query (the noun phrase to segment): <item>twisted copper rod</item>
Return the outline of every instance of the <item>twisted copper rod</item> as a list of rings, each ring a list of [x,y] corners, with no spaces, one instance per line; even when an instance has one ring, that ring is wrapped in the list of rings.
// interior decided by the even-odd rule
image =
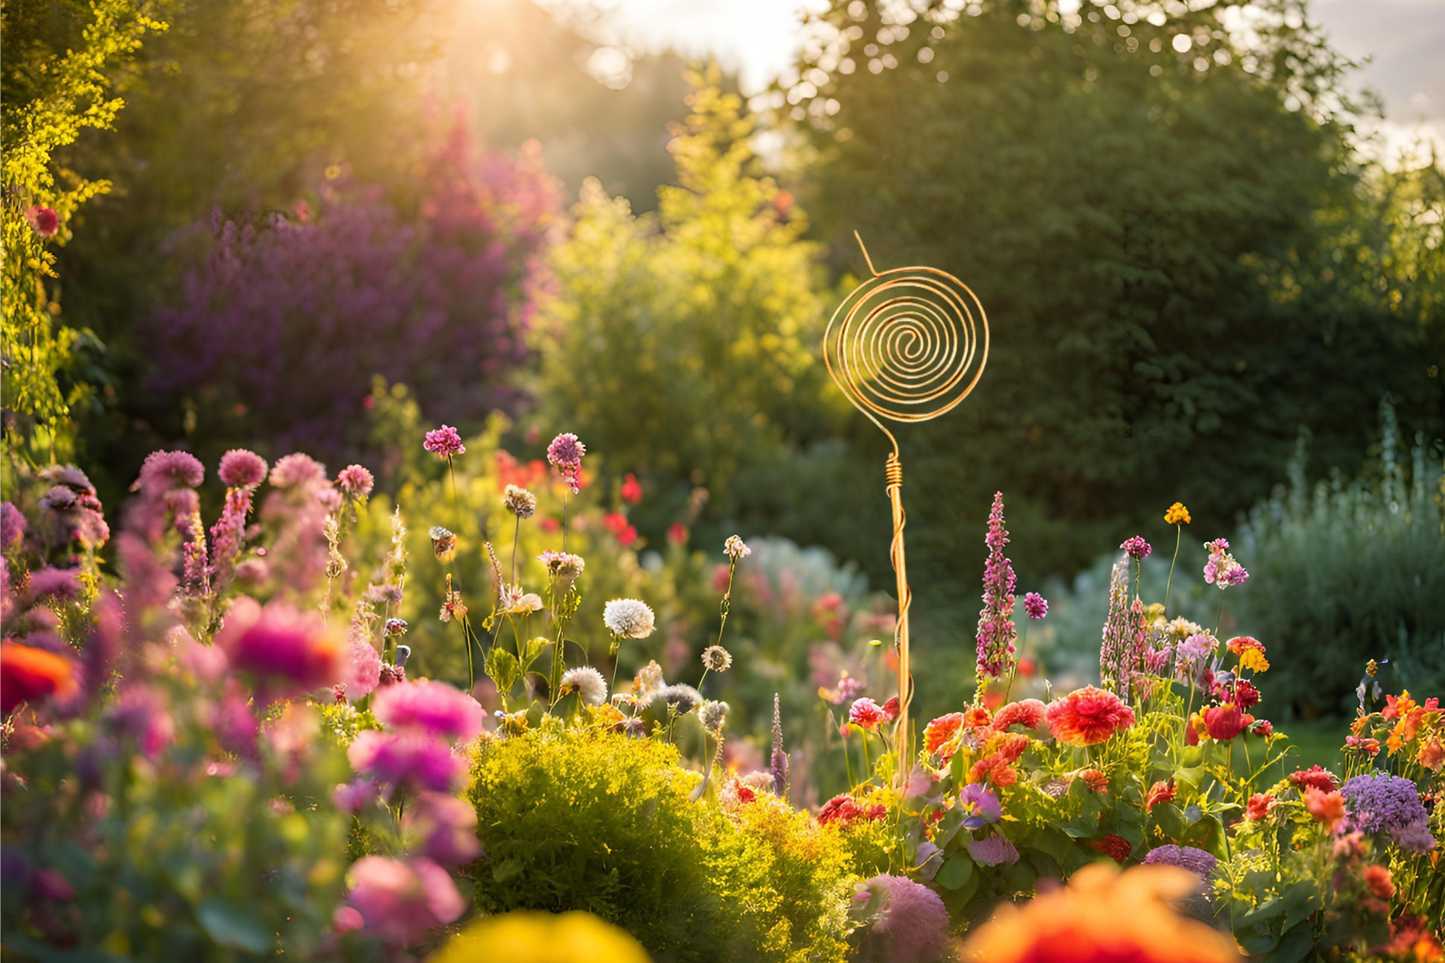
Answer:
[[[893,527],[890,555],[896,578],[898,609],[894,645],[898,660],[897,681],[899,696],[899,711],[895,729],[895,745],[898,755],[900,780],[905,779],[912,759],[909,734],[909,709],[913,693],[913,684],[910,665],[909,632],[909,610],[911,606],[911,589],[907,581],[904,536],[906,513],[901,502],[902,466],[895,441],[895,449],[888,457],[885,464],[886,492],[891,503]]]

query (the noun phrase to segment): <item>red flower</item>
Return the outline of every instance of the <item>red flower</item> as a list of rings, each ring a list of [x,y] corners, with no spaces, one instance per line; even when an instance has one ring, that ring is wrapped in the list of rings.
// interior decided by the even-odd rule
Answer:
[[[1036,729],[1042,725],[1047,711],[1045,705],[1037,699],[1026,699],[1003,706],[993,718],[992,727],[998,731],[1004,731],[1015,724],[1030,729]]]
[[[900,709],[900,702],[898,696],[888,698],[881,707],[885,717],[885,721],[891,723],[897,719]]]
[[[620,496],[626,503],[635,504],[643,498],[643,490],[635,475],[627,472],[620,490]]]
[[[1277,801],[1273,795],[1266,793],[1259,793],[1251,796],[1246,806],[1246,817],[1252,821],[1263,821],[1271,815],[1276,807]]]
[[[1288,777],[1290,783],[1302,791],[1312,788],[1322,792],[1330,792],[1337,786],[1337,780],[1334,774],[1318,765],[1316,765],[1307,770],[1297,770]]]
[[[1380,744],[1378,740],[1374,738],[1362,738],[1352,735],[1346,737],[1345,746],[1346,750],[1357,750],[1366,752],[1372,756],[1377,755],[1380,748]]]
[[[1134,712],[1116,695],[1089,685],[1055,701],[1047,707],[1046,718],[1052,734],[1060,742],[1072,745],[1087,746],[1105,742],[1118,731],[1127,730],[1135,721]]]
[[[1273,734],[1273,728],[1272,723],[1268,720],[1259,720],[1252,725],[1249,731],[1255,735],[1267,737]]]
[[[1107,776],[1099,769],[1090,767],[1078,770],[1071,774],[1070,777],[1082,779],[1094,793],[1106,794],[1108,790],[1108,783]]]
[[[1239,707],[1230,702],[1221,706],[1207,708],[1204,712],[1205,727],[1211,739],[1222,741],[1227,741],[1235,737],[1254,721],[1252,716],[1242,712]]]
[[[1173,801],[1176,794],[1175,781],[1171,778],[1168,782],[1160,781],[1156,782],[1149,790],[1146,797],[1146,811],[1151,811],[1157,803]]]
[[[986,708],[980,707],[972,707],[963,714],[963,727],[972,729],[989,728],[992,724],[992,716]]]
[[[924,743],[925,751],[930,754],[938,751],[945,744],[951,741],[957,734],[962,727],[964,718],[963,713],[955,712],[934,719],[927,724],[924,731]]]
[[[35,231],[42,237],[49,238],[55,235],[58,230],[58,216],[54,210],[47,206],[36,205],[28,208],[25,217]]]
[[[630,546],[637,540],[638,534],[634,526],[628,524],[626,516],[619,513],[608,513],[603,520],[604,526],[614,535],[623,546]]]
[[[1236,681],[1233,687],[1233,701],[1244,710],[1248,710],[1258,703],[1260,699],[1260,692],[1255,685],[1247,680],[1240,679]]]
[[[1026,658],[1021,658],[1017,660],[1016,671],[1017,675],[1027,678],[1035,675],[1037,671],[1036,666],[1033,660]]]
[[[1338,792],[1324,792],[1312,786],[1306,786],[1304,790],[1304,799],[1308,810],[1314,818],[1331,830],[1346,816],[1346,804],[1343,795]]]
[[[1098,852],[1108,855],[1117,862],[1122,864],[1128,860],[1132,852],[1132,845],[1125,839],[1115,834],[1109,834],[1100,839],[1089,841],[1089,846]]]
[[[1388,868],[1378,865],[1370,865],[1365,867],[1363,875],[1367,885],[1373,894],[1381,899],[1388,900],[1396,894],[1396,888]]]
[[[14,708],[24,702],[36,701],[53,695],[63,699],[73,695],[78,688],[71,661],[63,656],[46,650],[11,641],[0,642],[0,716],[9,716]]]
[[[687,543],[689,535],[689,529],[683,524],[678,522],[672,524],[667,531],[667,539],[670,544],[681,547]]]
[[[818,822],[823,825],[836,824],[842,827],[861,820],[875,821],[886,817],[887,807],[882,804],[861,804],[852,796],[846,793],[835,796],[824,805],[817,816]]]

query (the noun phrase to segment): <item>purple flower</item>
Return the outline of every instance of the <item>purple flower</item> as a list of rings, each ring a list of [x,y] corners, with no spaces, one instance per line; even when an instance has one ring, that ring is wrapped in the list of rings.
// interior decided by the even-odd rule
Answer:
[[[464,800],[447,793],[423,792],[406,809],[404,824],[407,836],[422,840],[422,853],[444,867],[456,867],[469,863],[483,852],[476,834],[477,817],[475,809]]]
[[[968,851],[975,863],[987,866],[1006,864],[1011,865],[1019,860],[1019,854],[1013,843],[1004,836],[991,836],[973,840],[968,843]]]
[[[193,488],[201,484],[204,478],[204,467],[196,457],[186,452],[157,450],[149,454],[143,463],[137,481],[131,485],[131,491],[141,491],[151,494],[161,494],[177,488]]]
[[[1230,545],[1226,539],[1221,538],[1204,544],[1209,553],[1209,558],[1204,567],[1203,573],[1206,583],[1215,585],[1222,590],[1228,586],[1235,586],[1243,583],[1249,576],[1247,571],[1229,552]]]
[[[556,436],[547,448],[547,458],[550,464],[559,471],[563,479],[572,489],[574,494],[579,491],[581,462],[586,452],[585,446],[575,434],[564,433]]]
[[[1152,548],[1144,538],[1136,535],[1123,542],[1119,547],[1137,561],[1141,561],[1152,553]]]
[[[1034,620],[1040,620],[1046,617],[1049,607],[1047,600],[1039,594],[1034,592],[1028,592],[1024,598],[1024,607],[1027,617]]]
[[[390,728],[399,731],[416,731],[453,742],[469,742],[481,732],[485,713],[480,704],[470,696],[445,683],[437,681],[425,681],[389,686],[379,691],[373,701],[372,710],[377,719]]]
[[[359,778],[349,783],[339,785],[332,791],[332,800],[339,810],[352,815],[356,815],[380,799],[380,787],[371,779]]]
[[[413,731],[392,733],[366,729],[357,735],[348,749],[348,758],[355,771],[392,786],[405,784],[417,789],[450,792],[468,769],[465,756],[454,755],[448,745],[426,734]],[[377,690],[383,693],[402,686],[394,684]]]
[[[466,904],[446,870],[429,859],[415,858],[406,862],[382,856],[367,855],[353,863],[346,874],[349,887],[348,901],[362,916],[366,932],[393,946],[401,947],[420,942],[434,927],[455,921],[466,910]]]
[[[437,429],[426,432],[423,446],[425,450],[445,459],[465,453],[465,448],[459,433],[456,428],[443,424]]]
[[[960,802],[964,810],[971,814],[964,819],[963,827],[971,832],[998,821],[1002,815],[1002,808],[999,799],[990,787],[979,783],[970,783],[960,792]]]
[[[49,596],[64,601],[74,601],[80,597],[82,589],[78,569],[65,569],[48,567],[30,574],[29,591],[31,598],[38,600]]]
[[[903,876],[877,875],[862,885],[854,899],[858,902],[871,902],[876,896],[882,904],[879,913],[863,936],[866,958],[884,963],[922,963],[939,958],[947,947],[949,916],[941,898],[929,887]]]
[[[306,691],[335,683],[341,676],[342,666],[339,641],[326,628],[319,615],[314,612],[303,612],[283,602],[270,602],[264,608],[252,598],[242,596],[232,605],[223,628],[216,636],[214,646],[227,654],[233,669]]]
[[[17,547],[23,539],[28,526],[24,515],[11,503],[7,501],[0,504],[0,551],[9,551]]]
[[[1434,847],[1436,842],[1429,830],[1427,813],[1420,800],[1417,786],[1412,780],[1380,772],[1356,776],[1346,781],[1340,789],[1348,804],[1347,829],[1371,834],[1383,833],[1391,838],[1400,848],[1415,852],[1424,852]]]
[[[245,449],[231,449],[222,456],[218,470],[219,479],[229,487],[240,488],[253,488],[259,485],[265,480],[268,470],[267,462],[257,454]]]
[[[371,472],[361,465],[353,464],[342,470],[336,480],[336,484],[343,494],[350,498],[358,500],[365,498],[372,492],[374,485],[374,478]]]
[[[1217,866],[1218,861],[1213,855],[1199,848],[1166,844],[1151,850],[1142,862],[1146,865],[1162,864],[1183,868],[1195,873],[1207,884]]]
[[[325,479],[328,474],[325,466],[305,453],[294,453],[280,458],[271,470],[270,483],[277,488],[283,489],[296,488],[308,488]]]
[[[977,679],[980,690],[986,677],[999,678],[1015,653],[1016,628],[1012,618],[1015,596],[1016,577],[1010,561],[1003,553],[1009,541],[1004,524],[1004,505],[1002,493],[996,491],[988,522],[988,533],[985,540],[989,552],[983,577],[983,604],[977,628]]]

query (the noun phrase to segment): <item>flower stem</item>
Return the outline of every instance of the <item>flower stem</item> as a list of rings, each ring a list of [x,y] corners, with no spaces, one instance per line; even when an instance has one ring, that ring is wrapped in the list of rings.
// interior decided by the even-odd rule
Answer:
[[[1176,523],[1176,545],[1173,556],[1166,588],[1165,610],[1164,615],[1167,620],[1167,617],[1170,594],[1172,587],[1172,577],[1179,551],[1182,537],[1182,526]]]

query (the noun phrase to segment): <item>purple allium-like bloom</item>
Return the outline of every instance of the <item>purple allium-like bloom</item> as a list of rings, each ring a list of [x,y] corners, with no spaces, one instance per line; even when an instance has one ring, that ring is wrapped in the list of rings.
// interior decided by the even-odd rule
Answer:
[[[454,742],[470,742],[482,731],[484,711],[474,698],[445,683],[431,680],[384,687],[373,700],[372,711],[376,718],[393,730],[416,731]]]
[[[1048,613],[1049,604],[1046,599],[1036,592],[1028,592],[1024,598],[1024,607],[1027,617],[1034,620],[1042,620]]]
[[[17,547],[23,539],[27,529],[28,523],[23,514],[9,501],[0,503],[0,551],[9,551]]]
[[[284,456],[277,461],[270,473],[270,483],[277,488],[306,488],[326,479],[327,471],[324,465],[308,455],[299,452]]]
[[[963,827],[971,832],[998,821],[1002,815],[1002,808],[999,799],[991,788],[981,783],[969,783],[960,793],[960,802],[963,807],[962,811],[970,813],[964,820]]]
[[[1179,867],[1195,873],[1207,884],[1219,863],[1212,854],[1199,848],[1166,844],[1151,850],[1142,862],[1147,865],[1161,864]]]
[[[39,474],[40,478],[52,485],[61,485],[70,488],[80,495],[96,495],[96,490],[86,474],[74,465],[55,465],[42,470]]]
[[[409,731],[392,733],[366,729],[357,735],[348,749],[348,760],[357,772],[391,785],[407,784],[419,789],[451,791],[468,768],[465,756],[453,754],[448,745],[423,732]],[[403,683],[380,687],[378,694],[404,688]]]
[[[218,476],[223,483],[229,487],[242,488],[253,488],[259,485],[265,480],[268,470],[268,463],[254,452],[244,449],[231,449],[224,454],[219,463]]]
[[[352,864],[346,874],[349,887],[348,901],[362,916],[366,932],[395,947],[403,947],[419,942],[436,926],[454,922],[466,910],[466,904],[447,871],[430,859],[413,858],[405,862],[387,857],[367,855]]]
[[[981,839],[976,839],[968,843],[968,851],[975,863],[987,866],[1006,864],[1011,865],[1019,860],[1019,854],[1013,843],[1004,836],[991,836]]]
[[[370,495],[374,486],[374,478],[371,472],[363,466],[356,464],[352,464],[340,472],[336,480],[336,485],[344,495],[350,498],[359,500]]]
[[[880,913],[862,937],[865,944],[865,958],[883,963],[924,963],[939,958],[947,947],[949,916],[942,900],[932,889],[907,877],[886,874],[876,876],[860,886],[854,901],[866,903],[877,896],[881,904]]]
[[[137,481],[131,485],[131,491],[143,491],[150,494],[161,494],[176,488],[193,488],[201,484],[204,478],[204,467],[196,457],[187,452],[157,450],[149,454],[143,463]]]
[[[977,673],[980,691],[985,678],[999,678],[1015,652],[1016,629],[1012,618],[1015,596],[1016,577],[1010,561],[1003,552],[1009,542],[1008,533],[1004,526],[1004,503],[1001,491],[996,493],[990,513],[986,541],[989,551],[983,578],[983,607],[980,613],[977,631]]]
[[[1221,538],[1204,544],[1209,553],[1209,558],[1204,567],[1203,573],[1206,583],[1215,585],[1222,590],[1227,587],[1242,584],[1249,577],[1246,569],[1229,552],[1230,545],[1226,539]]]
[[[441,458],[446,459],[465,453],[465,447],[457,429],[443,423],[439,428],[426,432],[423,446],[425,450],[436,455]]]
[[[1403,849],[1423,853],[1437,844],[1428,828],[1428,814],[1421,803],[1417,786],[1412,780],[1380,772],[1352,777],[1339,788],[1348,803],[1347,829],[1371,834],[1384,833]]]
[[[1141,561],[1152,553],[1152,548],[1144,538],[1136,535],[1124,541],[1119,547],[1137,561]]]
[[[35,600],[50,597],[65,601],[74,601],[80,597],[82,589],[78,569],[65,569],[53,567],[47,567],[31,574],[29,581],[29,594]]]
[[[564,480],[572,489],[575,495],[579,490],[581,461],[586,452],[585,446],[575,434],[564,433],[556,436],[547,448],[547,458],[550,464],[558,470]]]
[[[355,816],[380,798],[380,787],[372,779],[358,778],[351,782],[339,785],[332,791],[332,802],[342,811]]]

